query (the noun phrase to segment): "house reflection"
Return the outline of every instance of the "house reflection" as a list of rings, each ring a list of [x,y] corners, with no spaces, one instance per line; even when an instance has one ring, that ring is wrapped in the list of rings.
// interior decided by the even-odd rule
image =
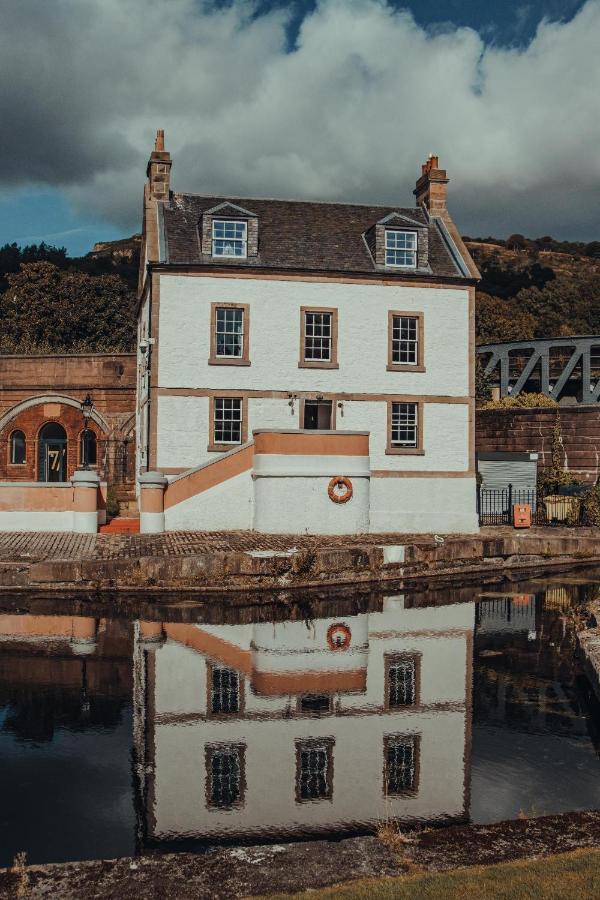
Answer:
[[[147,845],[175,840],[247,840],[366,829],[392,817],[403,823],[467,820],[469,803],[472,658],[474,602],[428,608],[405,608],[403,596],[385,598],[380,612],[340,618],[224,626],[138,622],[134,655],[134,736],[142,842]]]

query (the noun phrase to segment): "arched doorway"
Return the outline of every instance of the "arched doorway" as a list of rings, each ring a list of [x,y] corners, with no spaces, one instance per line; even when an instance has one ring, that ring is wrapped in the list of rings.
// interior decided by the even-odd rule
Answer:
[[[66,481],[67,436],[64,428],[58,422],[50,422],[43,426],[39,433],[38,480],[45,482],[62,482]]]

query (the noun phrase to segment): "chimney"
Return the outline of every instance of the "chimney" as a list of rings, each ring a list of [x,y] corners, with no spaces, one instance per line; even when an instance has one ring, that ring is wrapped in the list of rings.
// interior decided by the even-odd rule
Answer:
[[[170,196],[170,172],[172,164],[170,153],[165,151],[164,146],[164,130],[160,129],[156,132],[155,146],[150,156],[147,167],[147,172],[149,192],[149,198],[158,201],[168,201]]]
[[[431,216],[437,216],[443,218],[447,217],[447,188],[448,180],[445,170],[439,168],[439,160],[437,155],[430,154],[429,158],[422,166],[422,173],[417,182],[414,192],[418,206],[425,205]]]

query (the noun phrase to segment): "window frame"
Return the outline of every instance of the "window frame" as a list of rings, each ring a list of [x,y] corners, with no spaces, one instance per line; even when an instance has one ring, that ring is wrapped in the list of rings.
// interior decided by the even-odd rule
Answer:
[[[224,719],[228,720],[234,718],[242,717],[245,709],[245,681],[241,673],[232,667],[207,661],[207,717],[213,719]],[[225,669],[236,672],[238,679],[238,708],[236,711],[220,712],[214,712],[212,706],[214,669]]]
[[[248,259],[248,222],[246,219],[231,217],[224,217],[216,216],[211,219],[211,256],[216,259]],[[244,239],[233,238],[229,240],[236,241],[240,240],[243,246],[244,254],[215,253],[215,243],[219,240],[228,240],[227,238],[215,238],[215,225],[219,224],[239,224],[244,226]]]
[[[332,802],[333,798],[334,772],[334,758],[333,751],[335,744],[335,738],[328,736],[321,738],[298,738],[295,742],[296,764],[295,791],[295,799],[297,804],[313,803],[317,803],[325,801]],[[301,795],[301,776],[302,772],[301,761],[301,754],[303,749],[319,749],[325,747],[327,758],[327,769],[326,778],[327,794],[323,796],[312,798],[303,798]]]
[[[395,733],[384,735],[383,742],[383,776],[382,791],[384,797],[406,797],[415,796],[419,793],[421,749],[421,733]],[[412,786],[403,790],[390,792],[389,788],[388,765],[388,750],[390,746],[408,740],[413,743],[414,753],[414,774]]]
[[[9,435],[8,446],[8,465],[21,467],[27,465],[27,450],[28,440],[25,431],[21,428],[14,428]],[[23,462],[15,462],[13,459],[13,446],[14,436],[18,434],[22,435],[24,443],[24,457]]]
[[[207,809],[218,811],[237,809],[241,808],[245,805],[246,783],[246,743],[231,741],[223,742],[213,742],[205,744],[205,797]],[[240,789],[239,798],[229,805],[223,805],[213,802],[212,781],[212,759],[217,752],[236,750],[239,756],[240,776]]]
[[[413,372],[422,373],[426,371],[424,360],[424,312],[419,312],[410,311],[388,310],[388,346],[387,371]],[[414,318],[417,322],[417,359],[416,363],[395,363],[393,360],[393,332],[394,318]]]
[[[249,304],[241,304],[229,302],[211,302],[210,321],[210,355],[208,361],[208,365],[251,366],[249,355],[250,309]],[[242,355],[238,357],[232,356],[221,356],[217,355],[217,335],[216,331],[217,323],[217,309],[238,309],[242,311],[243,315],[243,328]]]
[[[384,709],[391,711],[404,711],[414,709],[418,709],[421,705],[421,672],[422,654],[418,652],[404,651],[384,653]],[[390,680],[390,670],[391,666],[399,662],[410,662],[414,664],[415,677],[414,681],[415,685],[415,695],[413,704],[395,705],[391,705],[389,700]]]
[[[339,369],[338,356],[338,308],[301,306],[300,311],[300,349],[298,367],[303,368],[335,369]],[[314,360],[305,358],[306,322],[306,313],[329,314],[331,317],[331,351],[329,360]]]
[[[299,717],[314,718],[324,718],[334,715],[334,697],[333,693],[325,692],[309,692],[298,695],[296,699],[296,712]],[[326,710],[315,709],[311,710],[307,709],[303,706],[303,701],[309,697],[326,697],[328,700],[328,706]]]
[[[77,438],[78,456],[78,464],[83,466],[83,437],[87,429],[82,429],[79,433]],[[94,435],[96,447],[96,461],[92,463],[88,459],[87,464],[92,468],[97,468],[98,464],[98,449],[99,437],[95,430],[89,427],[88,426],[87,432]]]
[[[299,407],[299,428],[302,430],[309,430],[312,432],[319,433],[319,431],[332,431],[336,430],[336,426],[337,418],[336,414],[337,406],[337,398],[325,396],[322,400],[317,400],[317,398],[313,396],[300,398]],[[305,429],[304,423],[305,409],[305,405],[308,400],[308,402],[327,403],[331,403],[330,429]]]
[[[387,400],[387,436],[386,455],[425,455],[424,446],[424,401],[412,398],[408,399],[401,396],[395,396]],[[413,405],[417,408],[417,444],[413,447],[394,446],[392,443],[392,415],[394,403],[405,403]]]
[[[238,448],[247,442],[248,426],[248,400],[247,396],[235,391],[230,392],[224,391],[211,395],[209,403],[209,442],[207,450],[211,452],[227,452]],[[216,401],[222,399],[235,399],[241,401],[241,440],[235,443],[219,442],[215,441],[215,423]]]
[[[396,269],[415,270],[418,266],[418,233],[417,229],[388,227],[386,226],[384,230],[384,264],[386,268]],[[392,233],[409,235],[414,235],[415,243],[414,248],[407,248],[409,249],[388,247],[387,236]],[[388,261],[387,256],[388,250],[392,251],[399,250],[406,252],[410,252],[414,253],[414,264],[394,263]]]

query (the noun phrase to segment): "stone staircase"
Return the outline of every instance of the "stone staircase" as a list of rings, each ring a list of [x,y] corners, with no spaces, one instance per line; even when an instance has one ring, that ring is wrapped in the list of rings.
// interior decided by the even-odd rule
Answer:
[[[138,534],[140,531],[140,522],[139,518],[126,518],[118,516],[112,519],[104,525],[99,526],[99,534]]]
[[[122,517],[126,519],[134,519],[139,518],[139,511],[138,502],[135,491],[135,483],[131,481],[119,483],[112,486],[113,495],[118,505],[118,517]]]

